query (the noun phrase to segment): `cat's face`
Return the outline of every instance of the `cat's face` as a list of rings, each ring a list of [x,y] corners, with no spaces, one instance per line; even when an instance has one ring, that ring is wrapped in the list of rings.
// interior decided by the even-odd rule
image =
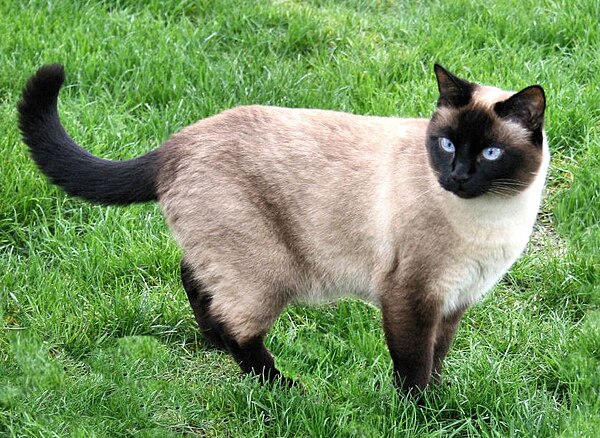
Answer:
[[[543,136],[542,132],[545,103],[544,90],[538,86],[528,87],[515,95],[486,87],[481,87],[458,78],[437,65],[435,69],[440,93],[438,106],[429,126],[427,136],[427,146],[430,163],[441,187],[462,198],[468,199],[487,194],[502,196],[513,196],[526,189],[535,178],[543,159]]]

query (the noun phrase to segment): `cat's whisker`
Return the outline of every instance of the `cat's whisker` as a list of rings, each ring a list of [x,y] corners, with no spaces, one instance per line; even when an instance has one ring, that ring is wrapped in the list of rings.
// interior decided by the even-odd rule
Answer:
[[[428,163],[424,163],[410,162],[411,166],[416,166],[426,168],[430,168],[430,165]]]
[[[517,189],[523,189],[529,186],[529,185],[520,181],[512,180],[496,180],[491,183],[491,186],[516,190]]]
[[[520,187],[501,186],[495,186],[496,189],[501,190],[508,192],[510,192],[516,194],[520,193],[523,189]]]
[[[511,197],[515,195],[520,193],[520,191],[512,189],[506,188],[501,188],[495,187],[497,188],[490,188],[487,193],[492,193],[502,195],[509,197]]]
[[[413,202],[427,194],[431,192],[431,190],[429,189],[427,189],[411,199]]]
[[[512,179],[497,179],[493,181],[493,183],[510,184],[522,186],[527,186],[528,184],[524,182]]]
[[[512,189],[521,188],[525,186],[509,183],[499,183],[493,182],[489,185],[492,187],[503,188],[508,188]]]
[[[499,189],[497,188],[489,188],[488,193],[502,197],[506,198],[511,197],[512,197],[516,194],[518,194],[518,192]]]
[[[428,160],[428,158],[426,155],[408,154],[401,154],[401,155],[403,158],[419,160],[419,161],[424,160],[422,159]],[[427,164],[425,163],[424,163],[422,164]]]
[[[509,186],[490,186],[500,190],[513,191],[511,192],[517,193],[522,191],[522,189],[521,187]]]
[[[489,192],[493,191],[496,193],[501,193],[510,196],[518,195],[521,191],[514,188],[508,187],[494,187],[489,190]]]
[[[399,180],[400,182],[407,181],[431,181],[432,179],[431,177],[424,175],[420,175],[416,176],[413,176],[400,178]]]
[[[510,182],[503,182],[496,184],[500,187],[527,187],[527,184],[522,184]]]

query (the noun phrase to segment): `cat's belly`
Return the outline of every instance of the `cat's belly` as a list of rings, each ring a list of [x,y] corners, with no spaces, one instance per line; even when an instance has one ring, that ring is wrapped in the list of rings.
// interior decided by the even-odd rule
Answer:
[[[464,257],[457,265],[447,268],[438,283],[442,296],[442,311],[443,315],[449,315],[462,308],[466,308],[483,297],[487,292],[491,290],[502,277],[510,268],[521,252],[524,245],[510,247],[502,246],[495,248],[472,252],[468,257]]]
[[[294,301],[298,303],[315,304],[334,302],[343,298],[357,298],[378,305],[379,301],[368,277],[366,276],[353,276],[351,277],[341,278],[334,281],[320,281],[316,280],[306,282],[299,288],[300,292]]]

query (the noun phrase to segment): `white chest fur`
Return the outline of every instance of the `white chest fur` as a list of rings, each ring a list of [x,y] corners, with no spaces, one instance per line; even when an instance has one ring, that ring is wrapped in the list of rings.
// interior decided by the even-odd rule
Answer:
[[[508,270],[520,254],[525,244],[519,246],[510,243],[505,245],[480,247],[467,249],[458,263],[453,266],[448,266],[438,283],[443,299],[442,311],[444,315],[448,315],[461,308],[465,308],[478,300],[495,285]]]
[[[544,159],[536,178],[529,187],[518,195],[510,198],[484,196],[470,200],[464,200],[451,195],[445,204],[445,212],[459,243],[453,248],[455,264],[446,266],[438,282],[438,286],[442,300],[442,311],[446,316],[456,310],[468,306],[479,299],[494,286],[509,269],[524,249],[530,237],[540,204],[549,161],[548,146],[544,143]]]

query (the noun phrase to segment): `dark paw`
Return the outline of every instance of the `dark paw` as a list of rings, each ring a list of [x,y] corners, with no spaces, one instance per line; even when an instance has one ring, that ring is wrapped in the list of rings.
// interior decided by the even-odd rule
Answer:
[[[451,386],[451,382],[440,374],[433,374],[431,383],[439,387],[449,387]]]
[[[306,389],[305,388],[303,384],[300,381],[292,379],[287,377],[281,376],[281,377],[279,381],[281,385],[287,388],[296,388],[302,390]]]
[[[274,374],[269,373],[264,375],[264,373],[255,375],[259,382],[264,385],[268,385],[279,386],[285,388],[295,388],[304,389],[304,386],[298,381],[288,377],[283,376],[277,369]]]
[[[425,407],[425,395],[427,391],[427,388],[423,388],[415,387],[408,388],[400,387],[396,386],[397,392],[400,398],[408,401],[420,407]]]
[[[428,387],[428,382],[423,381],[419,382],[409,379],[405,379],[401,378],[398,374],[395,374],[394,382],[398,393],[401,398],[405,398],[416,404],[418,406],[423,407],[425,403],[424,396],[427,391]]]
[[[302,384],[298,381],[288,377],[284,376],[278,372],[275,376],[266,378],[264,376],[262,380],[264,384],[267,383],[277,385],[288,388],[302,388]]]

